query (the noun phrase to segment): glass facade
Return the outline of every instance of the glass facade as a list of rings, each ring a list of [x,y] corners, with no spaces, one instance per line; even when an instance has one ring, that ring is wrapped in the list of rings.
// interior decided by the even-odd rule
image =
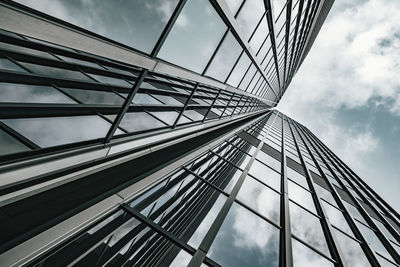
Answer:
[[[125,203],[112,213],[36,259],[34,264],[40,266],[51,266],[55,263],[85,265],[106,264],[122,266],[132,265],[171,266],[198,266],[201,262],[207,266],[366,266],[396,266],[399,258],[397,249],[399,245],[398,216],[342,162],[306,128],[281,113],[275,111],[262,117],[244,129],[231,135],[223,141],[165,176],[142,193]],[[275,148],[267,144],[274,139]]]
[[[296,1],[228,0],[219,1],[211,0],[203,1],[199,0],[133,1],[127,4],[123,1],[113,1],[112,4],[103,0],[97,2],[73,1],[54,1],[50,3],[38,1],[15,0],[15,6],[50,16],[50,20],[56,18],[57,22],[105,40],[173,64],[240,89],[265,98],[272,105],[276,105],[286,89],[305,56],[305,52],[312,43],[310,36],[318,32],[320,25],[313,25],[314,20],[325,18],[324,12],[317,10],[320,8],[329,10],[332,1],[300,0]],[[52,59],[51,55],[18,47],[14,49],[40,55]],[[80,73],[68,73],[64,71],[58,75],[69,75],[79,78]],[[42,66],[30,66],[38,71],[50,71]],[[78,62],[76,58],[67,59],[63,57],[62,60]],[[5,62],[1,62],[11,68],[19,68]],[[1,46],[11,48],[9,43]],[[236,67],[239,57],[241,63]],[[103,81],[109,78],[99,77]]]
[[[45,152],[44,148],[55,147],[61,151],[63,146],[77,147],[89,143],[106,143],[116,139],[146,133],[150,134],[164,129],[178,129],[184,125],[197,124],[261,110],[270,107],[262,99],[249,95],[243,95],[193,81],[172,76],[117,62],[53,44],[42,42],[38,43],[34,40],[22,35],[8,36],[9,32],[1,31],[0,35],[4,37],[0,43],[0,103],[2,111],[0,117],[0,141],[5,144],[0,147],[0,159],[8,160],[10,156],[20,158],[32,155],[39,155]],[[8,45],[22,49],[17,50],[11,49]],[[25,51],[29,46],[30,55]]]
[[[11,266],[339,266],[400,266],[400,216],[333,153],[307,128],[272,108],[276,106],[308,52],[333,2],[310,0],[287,1],[236,0],[100,1],[31,1],[18,0],[1,3],[1,15],[18,17],[19,23],[0,26],[0,199],[0,265]]]

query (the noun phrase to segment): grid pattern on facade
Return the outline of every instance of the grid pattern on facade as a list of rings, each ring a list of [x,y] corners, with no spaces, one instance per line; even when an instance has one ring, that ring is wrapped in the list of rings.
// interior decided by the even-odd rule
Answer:
[[[52,266],[56,263],[86,265],[159,266],[200,266],[309,266],[399,266],[399,215],[389,206],[305,127],[275,110],[244,130],[237,133],[162,179],[142,194],[123,204],[110,216],[83,230],[68,241],[44,254],[33,263],[42,266]]]
[[[187,80],[123,64],[93,55],[8,32],[2,31],[0,35],[0,108],[0,161],[35,155],[46,152],[90,144],[108,143],[112,139],[131,136],[143,136],[150,133],[166,131],[170,129],[189,126],[264,109],[270,107],[258,98],[217,88]]]
[[[52,1],[52,5],[44,5],[37,1],[16,0],[12,5],[29,11],[61,24],[68,26],[100,39],[117,44],[154,58],[174,64],[225,84],[264,98],[272,105],[277,104],[304,58],[304,51],[310,47],[309,38],[314,32],[315,21],[326,16],[333,1],[301,0],[239,0],[235,1],[215,0],[206,1],[196,0],[159,0],[150,2],[132,1],[125,3],[102,1],[95,4],[73,1]],[[319,12],[323,5],[326,12]],[[33,9],[28,9],[20,4],[25,5]]]

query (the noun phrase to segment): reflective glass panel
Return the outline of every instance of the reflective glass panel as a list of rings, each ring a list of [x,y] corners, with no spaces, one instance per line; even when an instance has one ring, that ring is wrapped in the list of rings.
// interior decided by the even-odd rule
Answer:
[[[77,103],[70,98],[56,89],[50,86],[34,85],[7,83],[0,82],[0,102],[8,102],[31,103]]]
[[[328,247],[325,239],[320,221],[317,217],[306,211],[293,203],[289,202],[290,220],[291,228],[291,232],[298,237],[307,243],[323,252],[327,255],[330,255]]]
[[[299,186],[288,180],[288,188],[289,198],[316,214],[316,211],[312,197],[310,192],[307,191]]]
[[[189,118],[194,121],[199,121],[203,119],[204,117],[205,116],[199,113],[194,110],[185,110],[183,114]]]
[[[98,0],[94,2],[90,1],[80,1],[76,0],[70,1],[54,0],[45,2],[41,1],[17,0],[18,2],[76,25],[119,42],[148,53],[152,50],[155,44],[179,1],[177,0],[128,1],[116,1]]]
[[[250,82],[253,78],[255,73],[256,73],[257,69],[255,65],[253,63],[251,66],[244,77],[240,84],[239,83],[239,88],[243,90],[245,90],[249,84]]]
[[[119,126],[131,132],[134,132],[146,130],[156,128],[165,127],[166,125],[152,116],[144,112],[128,112],[130,113],[126,113]]]
[[[50,54],[46,52],[38,50],[28,48],[17,45],[6,43],[1,43],[0,41],[0,48],[13,51],[29,54],[38,56],[54,60],[58,60],[57,58]]]
[[[61,90],[65,91],[67,93],[80,101],[85,104],[96,104],[117,105],[121,105],[124,103],[124,99],[113,92],[99,91],[88,90],[82,89],[62,88]]]
[[[167,95],[151,95],[153,96],[164,103],[168,105],[181,106],[183,106],[183,104],[175,99],[175,98],[172,97]]]
[[[22,68],[11,61],[7,59],[3,58],[0,58],[0,70],[7,70],[23,72],[28,72]]]
[[[212,55],[227,28],[218,14],[208,1],[198,0],[189,0],[185,5],[163,45],[158,55],[158,57],[188,69],[201,73],[210,59]]]
[[[256,158],[266,165],[270,167],[278,172],[281,172],[281,162],[272,157],[264,152],[260,150],[257,155]]]
[[[160,112],[149,112],[164,122],[169,125],[173,125],[176,120],[178,116],[178,112],[174,111],[164,111]]]
[[[227,3],[227,4],[233,15],[235,15],[241,4],[242,4],[243,0],[230,0],[225,2]]]
[[[250,45],[254,52],[255,53],[257,53],[262,44],[266,38],[269,32],[269,28],[267,22],[267,20],[265,16],[263,16],[263,18],[257,28],[254,34],[250,40]]]
[[[359,221],[355,221],[357,225],[363,236],[364,236],[368,243],[370,243],[373,249],[380,253],[384,256],[391,260],[393,260],[391,256],[378,238],[373,230],[369,228],[363,224],[358,222]]]
[[[104,83],[116,85],[124,87],[132,87],[132,84],[131,84],[124,80],[119,78],[112,77],[100,75],[89,73],[88,75],[92,77],[97,81]]]
[[[209,210],[200,224],[190,238],[188,242],[188,244],[195,248],[198,248],[204,237],[210,228],[225,202],[227,198],[224,195],[220,194],[217,199]]]
[[[280,195],[275,192],[254,179],[248,176],[247,176],[238,194],[237,199],[241,201],[258,212],[262,215],[278,224],[280,223]]]
[[[293,266],[298,267],[313,267],[330,266],[334,266],[333,263],[328,260],[303,244],[295,239],[293,237],[292,240],[292,248],[293,262]]]
[[[45,76],[51,76],[57,78],[64,79],[85,80],[83,81],[93,82],[93,80],[86,76],[82,73],[78,71],[76,71],[65,69],[35,64],[23,62],[24,63],[19,63],[22,65],[33,72],[33,73]]]
[[[207,75],[216,79],[224,82],[232,68],[234,64],[238,58],[242,50],[241,46],[239,44],[235,38],[230,31],[229,31],[223,41],[211,63],[206,72],[206,76]]]
[[[370,266],[369,262],[364,253],[360,245],[354,240],[337,230],[333,228],[337,243],[338,243],[343,256],[348,266],[360,267],[369,266]]]
[[[29,148],[7,133],[0,129],[0,156],[19,152],[31,150]]]
[[[244,75],[251,62],[250,58],[249,58],[245,52],[243,52],[238,62],[234,68],[228,79],[227,83],[236,88]]]
[[[241,29],[244,34],[246,39],[248,39],[251,35],[255,28],[261,18],[262,14],[264,13],[265,9],[263,1],[255,0],[248,0],[241,9],[237,17],[237,21]],[[266,34],[264,35],[267,35],[267,31]]]
[[[142,104],[146,105],[159,104],[164,104],[159,101],[151,96],[145,93],[136,93],[132,101],[135,104]]]
[[[46,147],[82,141],[105,137],[111,125],[100,117],[98,116],[75,116],[71,117],[52,117],[36,118],[14,119],[1,120],[10,127],[38,145],[42,147]]]
[[[320,201],[325,210],[327,216],[331,224],[335,226],[344,232],[354,237],[353,233],[348,224],[342,212],[324,201]]]
[[[305,176],[304,176],[297,172],[293,170],[289,167],[287,167],[287,177],[299,184],[307,189],[309,189],[307,181]]]
[[[238,204],[234,203],[227,215],[207,255],[218,263],[224,266],[274,266],[278,266],[279,244],[279,233],[278,229],[245,208]]]
[[[333,197],[333,196],[330,191],[328,191],[324,188],[315,183],[314,186],[316,192],[318,196],[325,200],[331,204],[337,207],[337,204]]]
[[[255,159],[249,171],[249,173],[261,181],[265,183],[280,192],[281,180],[281,175],[263,164]]]

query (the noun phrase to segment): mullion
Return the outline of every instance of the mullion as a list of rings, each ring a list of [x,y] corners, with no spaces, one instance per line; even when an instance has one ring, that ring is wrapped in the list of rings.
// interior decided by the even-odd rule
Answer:
[[[384,221],[389,227],[390,230],[392,228],[393,231],[388,231],[391,232],[394,237],[398,236],[397,232],[393,228],[390,223],[388,223],[386,219],[383,216],[382,218]],[[358,180],[352,180],[359,186],[365,186]],[[363,191],[367,191],[367,195],[371,197],[371,199],[375,199],[375,197],[368,193],[369,190],[365,190]],[[391,214],[387,212],[386,211],[386,210],[381,207],[380,208],[386,213],[385,215],[387,216]],[[374,208],[375,213],[379,214],[378,215],[379,217],[380,212],[375,209]],[[350,181],[350,179],[347,179],[346,181],[351,183],[352,185],[352,181]],[[360,192],[356,191],[360,196]],[[343,162],[340,163],[344,164]],[[357,174],[352,173],[355,175]],[[396,241],[400,242],[399,240]],[[377,204],[379,204],[378,202]],[[389,217],[391,217],[390,215]],[[346,169],[347,171],[347,168]]]
[[[292,133],[299,156],[305,172],[305,175],[308,185],[313,193],[311,195],[313,199],[317,213],[321,217],[320,221],[327,243],[330,252],[333,259],[343,265],[343,256],[341,251],[336,240],[336,239],[331,230],[331,226],[327,219],[325,212],[322,207],[320,200],[316,192],[314,187],[314,183],[312,179],[309,171],[306,167],[305,161],[303,157],[303,153],[299,147],[298,141],[296,137],[292,128],[291,124],[289,122],[289,128]],[[299,139],[301,142],[301,135]],[[296,132],[298,130],[295,128]]]
[[[191,93],[187,98],[185,103],[176,119],[173,125],[172,124],[172,128],[175,128],[177,124],[187,107],[192,99],[194,94],[195,94],[198,87],[198,84],[196,84]]]
[[[260,142],[255,153],[247,164],[247,166],[241,175],[236,183],[224,205],[217,216],[204,238],[196,252],[191,260],[188,265],[190,267],[200,265],[203,261],[217,234],[232,205],[233,205],[235,199],[247,175],[248,171],[252,164],[258,152],[261,148],[263,142]]]
[[[356,203],[358,208],[364,216],[364,218],[369,224],[373,226],[373,232],[378,234],[377,235],[378,239],[382,242],[383,246],[387,249],[389,253],[398,264],[400,262],[400,258],[390,243],[390,242],[386,236],[381,232],[379,228],[376,224],[371,218],[368,213],[365,209],[356,198],[351,193],[343,183],[340,179],[337,179],[339,183],[347,193],[351,195],[352,200]],[[359,193],[357,188],[353,186],[353,191],[354,189],[367,204],[368,202],[363,195]],[[341,170],[335,166],[335,162],[334,165],[341,175],[344,176]],[[334,176],[336,176],[336,172],[333,172]]]
[[[341,198],[337,192],[336,188],[333,186],[329,179],[325,179],[328,184],[332,194],[333,194],[335,201],[339,204],[341,209],[345,211],[344,214],[345,218],[347,218],[347,222],[348,222],[350,227],[355,234],[358,239],[362,241],[361,247],[365,253],[368,259],[371,263],[372,264],[378,265],[378,263],[375,256],[375,253],[366,240],[354,222],[354,220],[343,203]],[[325,164],[329,169],[331,173],[334,173],[329,164],[327,164],[327,162],[324,157],[323,160]],[[320,148],[321,152],[325,154],[325,152]],[[318,151],[316,152],[320,155]],[[353,197],[351,194],[351,198]],[[318,144],[315,145],[318,146]]]
[[[141,84],[143,81],[149,70],[145,69],[143,70],[142,70],[126,99],[115,120],[108,132],[104,140],[104,144],[105,143],[111,142],[110,141],[118,127],[122,120],[129,107],[131,102],[139,89]]]

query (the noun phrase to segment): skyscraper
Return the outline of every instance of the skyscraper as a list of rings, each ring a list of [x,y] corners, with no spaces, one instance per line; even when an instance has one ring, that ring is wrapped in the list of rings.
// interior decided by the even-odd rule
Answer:
[[[399,263],[399,215],[307,129],[279,112],[273,111],[308,52],[331,6],[334,1],[277,1],[171,0],[167,1],[9,1],[0,2],[0,109],[0,203],[1,227],[0,262],[4,265],[41,265],[187,266],[241,266],[344,265],[351,266],[384,265],[394,266]]]

